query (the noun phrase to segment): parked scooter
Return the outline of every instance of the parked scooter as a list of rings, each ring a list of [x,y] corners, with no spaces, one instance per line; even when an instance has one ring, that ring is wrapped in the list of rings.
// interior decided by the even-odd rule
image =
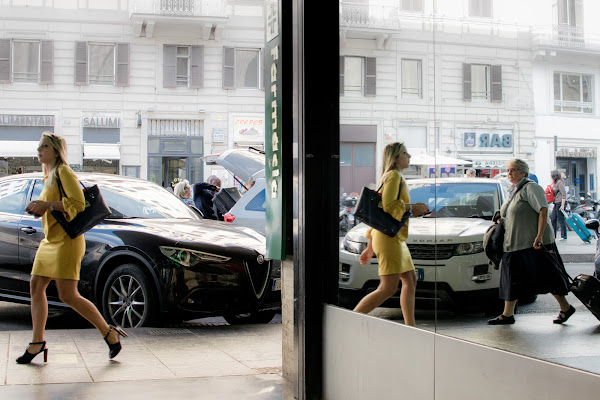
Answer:
[[[349,230],[356,225],[356,220],[353,213],[354,208],[358,200],[358,196],[353,194],[349,195],[343,192],[340,198],[339,225],[339,233],[340,237],[345,236],[348,230]]]
[[[598,213],[599,201],[592,199],[590,193],[587,193],[587,198],[580,197],[578,201],[572,196],[567,199],[569,206],[571,214],[579,214],[585,222],[590,219],[594,219],[598,217]]]

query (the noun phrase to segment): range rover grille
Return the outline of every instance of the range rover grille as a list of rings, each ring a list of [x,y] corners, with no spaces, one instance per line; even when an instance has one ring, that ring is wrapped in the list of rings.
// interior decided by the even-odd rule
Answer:
[[[408,244],[411,255],[414,260],[443,260],[450,259],[454,255],[454,251],[455,245],[451,244]]]

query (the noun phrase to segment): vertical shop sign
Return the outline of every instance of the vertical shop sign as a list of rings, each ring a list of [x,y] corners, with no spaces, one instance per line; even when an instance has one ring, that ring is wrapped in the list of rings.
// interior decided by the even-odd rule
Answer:
[[[279,0],[265,0],[266,27],[265,72],[264,76],[265,82],[265,116],[266,120],[265,133],[266,179],[266,224],[267,258],[283,260],[285,256],[285,233],[286,229],[285,210],[285,192],[283,184],[285,173],[282,154],[282,146],[283,142],[281,117],[282,99],[281,84],[282,80],[281,61],[281,21]]]

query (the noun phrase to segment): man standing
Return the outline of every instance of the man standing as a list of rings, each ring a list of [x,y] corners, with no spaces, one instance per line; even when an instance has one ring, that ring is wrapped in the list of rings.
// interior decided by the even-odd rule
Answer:
[[[206,182],[198,183],[194,184],[194,204],[203,214],[205,219],[223,220],[223,216],[217,209],[213,203],[213,197],[221,188],[221,179],[214,175],[211,175]]]

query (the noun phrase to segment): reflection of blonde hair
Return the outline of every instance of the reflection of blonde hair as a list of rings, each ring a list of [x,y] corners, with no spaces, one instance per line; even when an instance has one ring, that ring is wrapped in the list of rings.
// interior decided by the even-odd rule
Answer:
[[[174,193],[178,198],[182,199],[184,195],[185,190],[190,187],[188,182],[187,179],[176,184],[174,188]]]
[[[388,172],[393,170],[397,170],[396,163],[397,158],[406,148],[403,142],[396,142],[388,144],[384,149],[382,172],[381,179],[384,179]]]
[[[55,160],[54,164],[50,170],[46,170],[46,166],[42,164],[42,168],[45,175],[47,175],[47,179],[45,184],[52,188],[56,186],[55,180],[55,176],[58,172],[58,168],[62,165],[67,165],[67,149],[66,142],[64,138],[51,132],[46,131],[42,133],[42,136],[40,140],[40,146],[43,142],[47,142],[54,150],[58,156]]]

